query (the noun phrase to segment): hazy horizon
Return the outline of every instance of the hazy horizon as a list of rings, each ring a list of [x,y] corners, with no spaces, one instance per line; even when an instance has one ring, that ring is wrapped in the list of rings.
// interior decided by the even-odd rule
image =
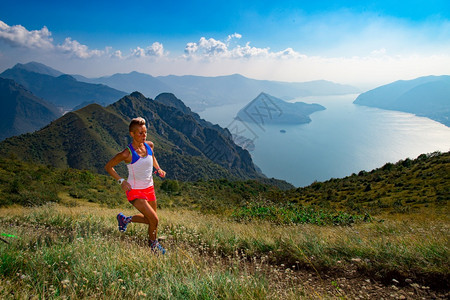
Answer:
[[[195,0],[188,3],[181,1],[162,3],[150,1],[138,1],[130,5],[112,1],[81,1],[74,3],[43,1],[8,2],[3,4],[0,14],[0,71],[7,69],[18,63],[39,62],[68,74],[76,74],[92,78],[136,71],[157,77],[171,75],[220,76],[238,74],[254,79],[296,82],[323,80],[352,85],[364,90],[399,80],[407,80],[430,75],[448,75],[450,63],[450,2],[443,0],[418,1],[366,1],[358,3],[346,0],[313,2],[301,1],[252,1],[244,3],[234,0],[223,3]]]

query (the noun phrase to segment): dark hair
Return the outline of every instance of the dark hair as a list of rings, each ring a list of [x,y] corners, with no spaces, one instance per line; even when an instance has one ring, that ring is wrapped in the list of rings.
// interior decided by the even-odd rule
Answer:
[[[132,119],[129,126],[129,132],[134,132],[135,128],[139,126],[145,125],[146,123],[145,119],[142,118],[142,117],[139,117]]]

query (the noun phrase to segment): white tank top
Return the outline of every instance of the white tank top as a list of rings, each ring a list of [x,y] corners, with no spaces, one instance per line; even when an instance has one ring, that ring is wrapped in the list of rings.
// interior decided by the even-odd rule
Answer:
[[[153,178],[152,174],[153,168],[153,159],[151,147],[146,143],[144,143],[147,149],[147,155],[144,157],[139,156],[131,144],[128,145],[128,148],[132,156],[132,161],[127,165],[128,171],[128,177],[127,182],[131,185],[132,189],[144,189],[153,186]]]

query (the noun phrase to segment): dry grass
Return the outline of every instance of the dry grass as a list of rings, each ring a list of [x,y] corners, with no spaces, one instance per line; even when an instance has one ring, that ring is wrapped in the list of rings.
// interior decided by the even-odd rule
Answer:
[[[48,205],[37,208],[26,208],[18,206],[0,209],[0,232],[12,234],[19,238],[7,238],[12,244],[0,243],[0,277],[1,283],[0,295],[6,296],[13,292],[15,297],[26,298],[35,296],[45,298],[50,296],[82,298],[138,297],[146,294],[156,298],[240,298],[244,293],[247,298],[276,298],[315,297],[317,292],[308,290],[284,271],[306,267],[320,275],[331,269],[357,268],[362,272],[383,277],[393,273],[398,280],[404,275],[418,282],[439,276],[441,280],[448,280],[449,268],[449,221],[446,215],[434,220],[424,215],[404,215],[381,222],[363,223],[350,227],[304,225],[288,226],[277,226],[267,222],[236,223],[218,216],[204,215],[197,212],[180,210],[160,210],[160,234],[169,236],[165,244],[168,249],[168,256],[156,257],[145,246],[146,228],[140,224],[131,224],[126,234],[117,232],[115,216],[119,210],[90,205],[71,207],[56,205]],[[132,214],[135,210],[125,209],[125,214]]]

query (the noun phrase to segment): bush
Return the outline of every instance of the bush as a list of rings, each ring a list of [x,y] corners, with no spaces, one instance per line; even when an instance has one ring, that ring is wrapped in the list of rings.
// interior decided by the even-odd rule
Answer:
[[[168,179],[164,181],[163,181],[161,185],[161,189],[166,192],[170,194],[176,193],[179,192],[180,188],[179,184],[177,180],[172,180]]]

